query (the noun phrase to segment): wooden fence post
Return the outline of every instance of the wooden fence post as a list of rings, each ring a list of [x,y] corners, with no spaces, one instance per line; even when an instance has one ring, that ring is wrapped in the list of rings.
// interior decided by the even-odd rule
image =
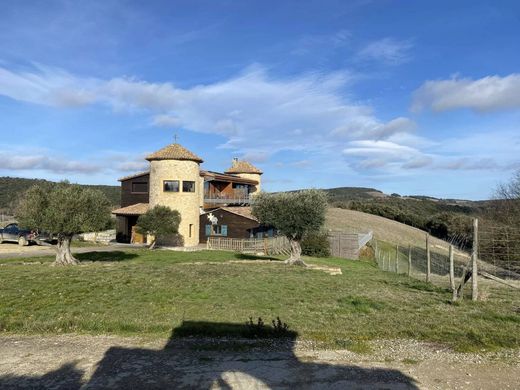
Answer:
[[[400,246],[396,245],[396,261],[395,270],[396,274],[398,273],[398,269],[399,257],[399,247]]]
[[[478,299],[478,270],[477,266],[478,254],[478,220],[476,217],[473,221],[473,239],[472,262],[472,300],[475,301]]]
[[[412,262],[412,249],[411,245],[409,245],[408,256],[408,276],[411,276]]]
[[[429,243],[429,233],[427,233],[426,236],[426,251],[427,263],[426,278],[426,282],[430,282],[431,264],[430,248]]]
[[[449,268],[450,276],[450,286],[452,290],[452,301],[456,301],[457,299],[457,291],[455,286],[454,265],[454,250],[453,245],[449,245],[449,260],[450,264]]]

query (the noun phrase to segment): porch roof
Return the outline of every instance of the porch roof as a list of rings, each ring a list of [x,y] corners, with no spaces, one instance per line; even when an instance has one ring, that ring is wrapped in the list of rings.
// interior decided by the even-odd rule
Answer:
[[[148,171],[145,171],[129,175],[118,179],[120,182],[135,178],[147,175],[151,174],[150,173],[149,169]]]
[[[225,206],[221,207],[217,207],[219,208],[208,210],[202,214],[206,214],[214,212],[218,210],[221,210],[229,212],[240,216],[246,218],[253,220],[257,222],[258,222],[258,220],[252,213],[251,207],[237,206],[234,207],[230,206]]]
[[[129,216],[133,216],[145,214],[148,210],[149,208],[149,204],[147,203],[138,203],[129,206],[117,209],[112,211],[112,214],[116,215]]]

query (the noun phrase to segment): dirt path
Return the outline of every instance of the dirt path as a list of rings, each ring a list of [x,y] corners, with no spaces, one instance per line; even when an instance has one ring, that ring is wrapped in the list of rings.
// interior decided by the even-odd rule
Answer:
[[[29,337],[4,335],[0,340],[0,389],[42,388],[63,389],[139,389],[143,388],[170,389],[196,388],[209,389],[351,389],[518,389],[520,374],[520,351],[509,351],[498,354],[477,355],[453,353],[435,346],[411,341],[373,342],[373,354],[360,355],[347,351],[313,351],[299,344],[294,350],[281,348],[266,350],[234,344],[213,344],[208,348],[207,340],[170,341],[166,347],[163,342],[138,339],[100,336],[73,336]],[[200,349],[201,344],[206,344],[204,350]]]

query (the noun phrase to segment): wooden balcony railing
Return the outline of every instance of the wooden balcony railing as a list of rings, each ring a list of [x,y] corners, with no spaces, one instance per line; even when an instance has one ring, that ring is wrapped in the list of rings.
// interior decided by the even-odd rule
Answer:
[[[241,191],[235,191],[231,193],[204,193],[204,203],[209,204],[251,204],[252,202],[251,196],[245,192]]]

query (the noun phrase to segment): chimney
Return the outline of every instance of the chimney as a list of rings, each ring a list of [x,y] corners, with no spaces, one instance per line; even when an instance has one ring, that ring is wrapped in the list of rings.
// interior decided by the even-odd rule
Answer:
[[[237,164],[239,160],[238,157],[234,157],[232,161],[232,165],[234,168]]]

